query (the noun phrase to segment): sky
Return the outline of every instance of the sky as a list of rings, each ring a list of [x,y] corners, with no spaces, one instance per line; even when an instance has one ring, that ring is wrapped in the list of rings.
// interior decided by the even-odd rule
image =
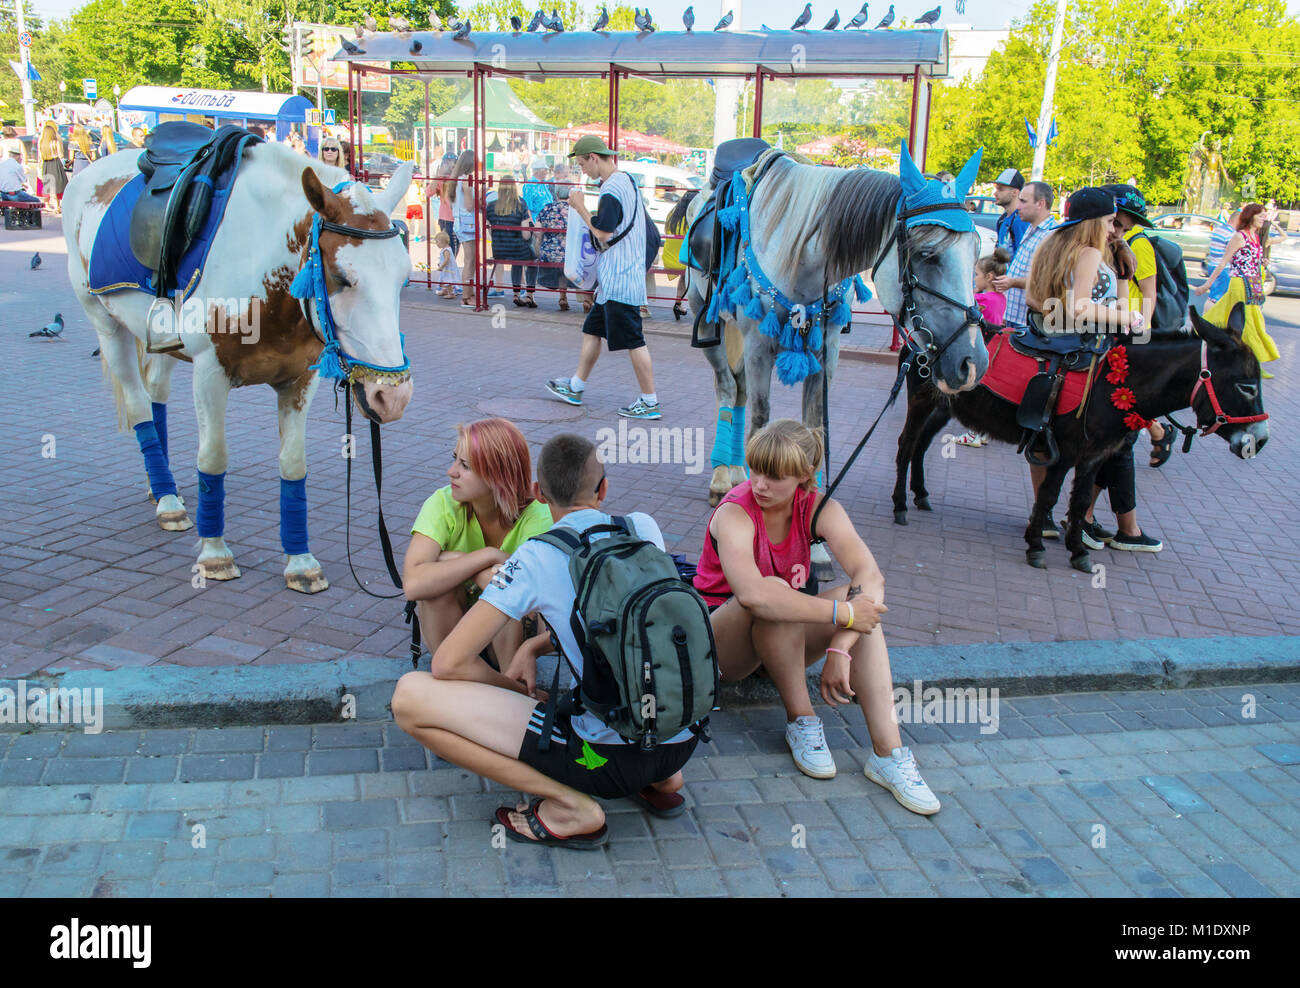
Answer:
[[[802,9],[796,0],[721,0],[705,0],[694,4],[698,24],[712,26],[725,10],[740,6],[742,27],[757,29],[763,22],[774,28],[789,28]],[[1032,6],[1031,0],[966,0],[966,13],[958,16],[952,2],[943,2],[940,24],[969,24],[978,29],[1001,29],[1009,26],[1011,19],[1022,17]],[[823,25],[838,6],[842,25],[859,10],[860,0],[820,0],[813,4],[813,25]],[[35,0],[34,7],[46,19],[63,19],[86,0]],[[670,4],[659,3],[651,9],[656,21],[665,29],[680,28],[679,14],[691,0],[676,0]],[[904,0],[894,4],[897,16],[916,17],[931,8],[932,0]],[[871,0],[868,24],[875,26],[890,6],[889,1]],[[1288,0],[1288,9],[1293,16],[1300,16],[1300,0]],[[592,0],[585,0],[586,6],[593,10],[599,5]]]

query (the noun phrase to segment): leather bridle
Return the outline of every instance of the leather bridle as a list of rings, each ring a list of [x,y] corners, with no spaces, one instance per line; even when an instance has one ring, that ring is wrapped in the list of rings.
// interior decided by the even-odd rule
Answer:
[[[961,205],[954,201],[898,210],[896,224],[871,269],[874,282],[878,269],[892,246],[898,244],[899,279],[902,297],[899,327],[904,342],[914,354],[913,362],[921,378],[929,378],[932,367],[953,342],[973,325],[984,331],[986,327],[980,308],[974,303],[968,305],[922,283],[916,276],[912,268],[912,251],[906,221],[920,214],[943,210],[963,210]],[[962,311],[966,320],[939,346],[915,304],[914,294],[918,289]]]
[[[1218,399],[1212,380],[1212,376],[1208,366],[1208,342],[1203,340],[1201,348],[1201,366],[1196,383],[1191,393],[1188,404],[1194,409],[1194,400],[1203,388],[1208,396],[1214,415],[1214,422],[1209,425],[1201,424],[1201,437],[1216,433],[1224,424],[1249,424],[1267,420],[1270,415],[1266,412],[1250,416],[1231,416],[1224,412]]]

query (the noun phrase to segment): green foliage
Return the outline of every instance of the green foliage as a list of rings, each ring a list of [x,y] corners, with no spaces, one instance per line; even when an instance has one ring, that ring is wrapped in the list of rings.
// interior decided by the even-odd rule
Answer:
[[[1286,15],[1284,0],[1074,0],[1068,10],[1054,107],[1060,138],[1047,152],[1045,178],[1060,190],[1134,178],[1151,203],[1181,202],[1190,148],[1206,130],[1223,139],[1228,170],[1239,183],[1253,173],[1257,198],[1300,199],[1300,128],[1294,126],[1300,106],[1300,23]],[[931,115],[929,168],[955,168],[980,144],[986,147],[980,180],[987,181],[1005,166],[1016,166],[1027,174],[1032,159],[1023,120],[1037,124],[1055,3],[1040,0],[1002,49],[991,56],[978,82],[937,86]]]

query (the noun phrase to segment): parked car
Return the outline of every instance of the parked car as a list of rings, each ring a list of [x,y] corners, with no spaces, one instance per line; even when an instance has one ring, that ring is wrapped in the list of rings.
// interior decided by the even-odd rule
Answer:
[[[993,197],[983,196],[968,196],[965,201],[965,206],[972,214],[972,219],[978,227],[995,231],[998,219],[1003,215],[1003,208],[998,205]]]
[[[370,180],[377,180],[381,187],[386,186],[387,182],[395,172],[404,162],[394,156],[379,152],[373,152],[364,154],[363,161],[363,167]]]
[[[1297,240],[1295,235],[1289,235],[1279,227],[1271,226],[1269,234],[1269,249],[1271,254],[1279,247],[1283,247],[1283,254],[1279,261],[1284,269],[1288,267],[1287,260],[1294,248],[1294,244]],[[1272,294],[1277,287],[1277,281],[1273,273],[1274,264],[1270,261],[1265,270],[1263,284],[1264,291],[1266,295]],[[1213,267],[1209,262],[1208,254],[1201,261],[1200,267],[1202,276],[1207,277],[1212,273]]]
[[[1218,221],[1213,218],[1196,214],[1180,213],[1170,213],[1152,218],[1153,225],[1152,233],[1176,243],[1182,250],[1185,261],[1203,259],[1208,255],[1210,237]]]
[[[1288,234],[1281,231],[1275,231],[1280,235],[1276,238],[1270,237],[1271,247],[1264,287],[1266,294],[1274,292],[1280,295],[1300,295],[1300,234]]]

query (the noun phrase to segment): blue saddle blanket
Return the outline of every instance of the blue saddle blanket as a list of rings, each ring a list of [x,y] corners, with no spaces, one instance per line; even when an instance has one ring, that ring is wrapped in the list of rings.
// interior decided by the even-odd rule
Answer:
[[[135,290],[156,296],[152,271],[139,262],[131,250],[130,231],[132,209],[145,187],[145,176],[139,173],[116,194],[97,230],[89,262],[89,288],[92,294],[109,294],[126,290]],[[180,260],[177,270],[177,283],[184,286],[182,300],[188,298],[196,288],[213,239],[222,221],[233,185],[235,169],[220,176],[219,187],[214,192],[209,212],[199,236]],[[174,298],[177,290],[169,289],[165,297]]]

